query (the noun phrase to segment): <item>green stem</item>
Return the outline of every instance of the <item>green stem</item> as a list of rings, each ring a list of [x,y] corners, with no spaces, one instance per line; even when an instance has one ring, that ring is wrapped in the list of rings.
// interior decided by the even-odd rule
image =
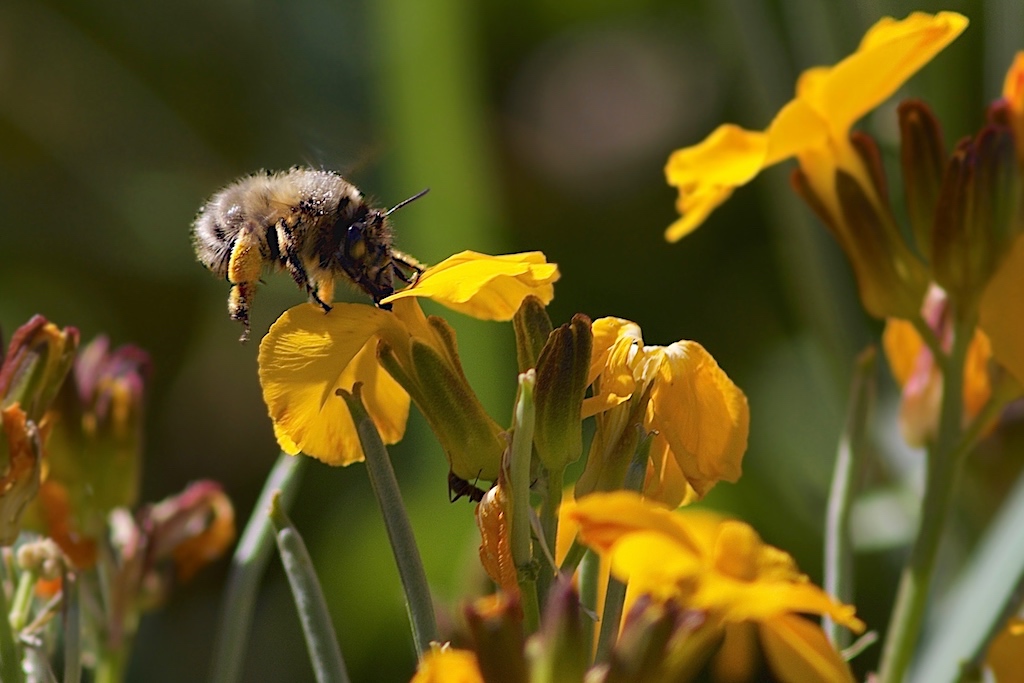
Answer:
[[[82,675],[82,660],[80,590],[78,575],[69,572],[64,575],[62,583],[65,601],[63,630],[64,636],[63,646],[64,666],[64,675],[61,683],[80,683]]]
[[[573,542],[566,554],[558,570],[560,574],[566,577],[571,577],[575,572],[587,550],[586,546],[580,543],[577,537]]]
[[[289,581],[304,633],[311,662],[318,683],[349,683],[349,679],[325,599],[313,563],[303,539],[280,505],[280,494],[273,498],[268,516],[275,530],[278,549]]]
[[[345,400],[357,429],[371,485],[381,511],[405,595],[415,648],[420,655],[429,651],[431,642],[439,640],[433,606],[424,568],[389,455],[373,422],[361,402],[361,383],[356,383],[351,393],[339,389],[338,394]]]
[[[33,591],[38,575],[32,571],[22,571],[20,575],[10,610],[10,619],[13,629],[17,632],[21,632],[27,624],[33,597]]]
[[[542,532],[542,540],[547,546],[550,555],[554,557],[556,552],[558,525],[558,511],[561,504],[564,484],[564,468],[557,471],[545,470],[546,482],[546,492],[540,509],[540,521]],[[535,558],[541,568],[538,578],[538,592],[542,600],[546,599],[556,572],[558,568],[549,566],[544,557],[539,556]]]
[[[512,507],[510,537],[510,547],[513,560],[516,566],[524,619],[524,629],[527,634],[532,634],[539,628],[540,614],[536,583],[537,567],[532,554],[530,531],[530,468],[533,449],[533,438],[535,422],[535,406],[533,398],[535,371],[531,370],[519,375],[519,390],[515,405],[514,421],[512,433],[511,456],[509,467]]]
[[[842,602],[849,603],[853,602],[853,564],[849,522],[850,510],[860,477],[861,466],[864,460],[864,448],[868,433],[868,425],[875,386],[874,379],[877,357],[876,348],[870,347],[859,355],[855,366],[845,427],[839,444],[828,503],[825,536],[824,587],[827,592]],[[823,620],[823,629],[837,650],[849,646],[851,640],[849,631],[840,627],[827,615]]]
[[[921,316],[917,316],[911,320],[915,330],[918,334],[931,353],[936,363],[945,375],[949,369],[951,359],[943,349],[937,335]]]
[[[592,550],[586,549],[579,566],[579,581],[580,603],[586,616],[591,620],[597,620],[598,585],[600,578],[600,557]],[[587,653],[593,652],[594,629],[592,622],[589,627],[583,628],[583,636]]]
[[[9,617],[8,601],[6,587],[0,581],[0,680],[4,683],[21,683],[24,679],[22,667],[22,658],[21,649],[16,640]]]
[[[265,513],[275,492],[281,491],[282,507],[289,507],[297,492],[303,471],[307,465],[309,458],[303,455],[291,456],[282,451],[266,481],[233,556],[226,590],[222,600],[220,621],[215,643],[210,678],[213,683],[234,683],[240,679],[259,585],[275,544],[270,522]]]
[[[943,375],[943,389],[938,436],[928,453],[926,482],[918,532],[909,560],[902,574],[882,656],[879,683],[902,683],[911,662],[921,629],[937,554],[948,514],[963,453],[957,449],[961,432],[963,377],[964,363],[973,325],[959,324],[954,332],[953,345]]]

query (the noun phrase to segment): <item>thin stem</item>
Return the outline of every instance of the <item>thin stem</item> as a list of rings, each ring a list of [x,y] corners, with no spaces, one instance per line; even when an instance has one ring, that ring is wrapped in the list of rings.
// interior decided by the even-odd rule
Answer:
[[[546,480],[546,494],[541,505],[540,518],[542,533],[542,542],[546,544],[549,554],[554,558],[556,549],[558,528],[558,513],[561,503],[564,484],[564,469],[556,471],[545,470]],[[552,567],[546,562],[539,562],[541,569],[538,578],[538,592],[542,600],[546,600],[557,567]],[[543,559],[539,556],[536,560]]]
[[[34,571],[22,571],[18,579],[18,583],[10,609],[10,619],[13,629],[18,632],[22,631],[27,623],[32,603],[34,586],[38,576]]]
[[[600,557],[592,550],[584,548],[584,553],[579,565],[579,580],[580,602],[584,614],[593,620],[597,620],[598,584],[600,577]],[[583,629],[583,637],[587,653],[593,652],[594,629],[592,623],[591,626]]]
[[[587,550],[586,546],[580,543],[577,537],[575,538],[560,565],[558,570],[560,574],[566,577],[571,577],[575,572]]]
[[[361,402],[361,383],[356,383],[351,393],[339,389],[338,394],[345,400],[356,426],[362,448],[371,485],[380,508],[405,594],[415,648],[420,655],[429,651],[431,642],[439,640],[431,595],[419,551],[389,456],[377,430]]]
[[[278,549],[289,581],[304,633],[313,669],[318,683],[349,683],[349,679],[325,599],[306,545],[286,513],[280,508],[280,495],[274,497],[268,515],[275,530]]]
[[[4,683],[21,683],[24,679],[22,665],[21,649],[16,641],[9,617],[8,599],[5,585],[0,585],[0,680]]]
[[[524,617],[524,629],[527,634],[535,633],[541,623],[536,581],[537,569],[531,550],[529,497],[530,491],[530,467],[533,449],[533,438],[535,422],[535,405],[533,399],[535,376],[534,369],[519,375],[519,390],[515,405],[509,472],[512,495],[512,508],[510,538],[511,554],[516,567]]]
[[[928,452],[927,475],[919,529],[909,560],[902,574],[882,656],[880,683],[899,683],[903,681],[912,659],[922,624],[937,554],[948,514],[963,453],[956,451],[961,432],[963,376],[964,363],[973,325],[960,322],[954,331],[953,346],[943,373],[943,388],[938,437]]]
[[[296,495],[303,472],[309,460],[305,455],[291,456],[282,451],[266,481],[233,556],[226,590],[222,601],[220,622],[216,638],[210,676],[212,683],[234,683],[240,679],[259,585],[275,544],[273,532],[265,512],[269,507],[274,492],[281,491],[282,507],[288,508]]]
[[[65,574],[62,581],[64,622],[64,638],[63,642],[64,668],[63,683],[80,683],[82,675],[81,621],[80,592],[78,575],[69,572]]]
[[[874,347],[870,347],[859,355],[855,367],[844,431],[839,444],[828,503],[825,536],[824,587],[827,592],[842,602],[849,603],[853,601],[853,564],[849,522],[850,510],[859,480],[875,386],[874,381],[877,353]],[[823,628],[830,641],[838,650],[850,645],[850,633],[826,616],[823,620]]]
[[[914,328],[923,342],[928,348],[936,363],[945,375],[950,368],[950,363],[951,359],[942,347],[939,339],[932,328],[928,325],[922,317],[919,315],[911,319]]]

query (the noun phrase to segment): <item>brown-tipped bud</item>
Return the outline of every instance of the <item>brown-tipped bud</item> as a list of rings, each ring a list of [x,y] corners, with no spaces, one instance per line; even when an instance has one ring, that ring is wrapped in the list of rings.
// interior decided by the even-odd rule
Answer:
[[[10,545],[15,541],[21,529],[21,517],[26,507],[35,497],[40,486],[41,458],[41,444],[35,425],[17,403],[0,409],[0,507],[0,545]]]
[[[543,616],[541,630],[527,642],[527,656],[531,663],[531,681],[539,683],[583,683],[590,656],[588,641],[584,634],[584,628],[590,628],[592,624],[583,622],[578,596],[570,581],[558,581],[550,592]]]
[[[657,604],[646,598],[640,598],[633,606],[626,618],[611,657],[604,683],[629,683],[633,681],[658,680],[665,658],[665,649],[675,629],[680,609],[673,603]]]
[[[928,278],[923,264],[907,247],[890,213],[882,213],[853,176],[840,169],[836,173],[836,189],[841,215],[842,236],[840,242],[854,270],[862,303],[870,314],[879,318],[891,317],[910,318],[916,314],[927,286]]]
[[[36,315],[14,333],[0,369],[0,408],[19,403],[30,421],[38,423],[59,391],[73,363],[79,340],[78,331],[74,328],[66,328],[62,331],[43,317]]]
[[[145,392],[150,367],[148,355],[139,348],[128,345],[112,350],[106,337],[98,337],[82,349],[75,361],[74,372],[53,405],[54,420],[47,444],[48,476],[39,498],[39,518],[44,522],[46,533],[55,539],[77,567],[89,567],[95,558],[95,542],[105,534],[107,516],[113,508],[135,506],[138,496],[142,451]]]
[[[1013,240],[1024,228],[1021,197],[1021,182],[1012,132],[1006,126],[988,125],[974,139],[961,141],[951,157],[944,176],[933,230],[934,270],[935,278],[961,310],[973,308]]]
[[[537,362],[537,380],[535,388],[536,422],[534,442],[541,461],[549,471],[560,471],[579,458],[582,452],[581,411],[588,380],[593,339],[590,318],[578,313],[569,324],[563,325],[550,334]]]
[[[940,126],[929,107],[921,100],[906,100],[900,104],[898,111],[901,136],[901,167],[908,215],[918,252],[930,263],[932,259],[932,228],[943,179],[946,154]]]
[[[552,331],[552,324],[542,301],[533,295],[526,297],[513,318],[513,325],[515,334],[518,368],[520,374],[536,367],[542,351]]]
[[[469,384],[458,360],[454,332],[443,319],[431,317],[427,320],[444,353],[434,346],[413,338],[407,354],[400,355],[390,346],[382,341],[378,348],[378,359],[387,372],[405,389],[424,415],[448,457],[451,473],[457,478],[468,482],[497,480],[501,456],[505,446],[502,429],[487,413]]]
[[[881,153],[877,143],[872,137],[862,132],[854,131],[849,136],[850,143],[862,161],[867,172],[874,192],[884,209],[891,213],[891,207],[889,195]]]
[[[486,683],[528,683],[529,678],[525,656],[521,609],[516,596],[505,593],[479,599],[465,608],[465,618],[472,637],[481,675]]]
[[[509,529],[509,503],[504,484],[500,481],[487,492],[477,506],[475,513],[476,522],[481,536],[479,555],[483,567],[493,582],[508,594],[519,595],[518,573],[511,551]]]

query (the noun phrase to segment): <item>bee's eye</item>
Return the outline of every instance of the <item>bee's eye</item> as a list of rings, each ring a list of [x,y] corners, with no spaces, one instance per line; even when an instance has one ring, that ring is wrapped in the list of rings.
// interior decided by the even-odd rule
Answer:
[[[362,224],[356,223],[348,228],[346,238],[346,242],[350,245],[354,244],[362,240]]]

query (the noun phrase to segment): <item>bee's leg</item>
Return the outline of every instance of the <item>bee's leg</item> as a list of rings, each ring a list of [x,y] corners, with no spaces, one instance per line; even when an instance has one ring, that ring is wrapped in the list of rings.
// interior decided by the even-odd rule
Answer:
[[[331,297],[325,290],[323,285],[319,289],[311,285],[307,285],[306,288],[309,297],[323,309],[325,313],[329,313],[332,309],[332,306],[326,303],[323,299],[324,298],[330,299]],[[333,286],[329,288],[333,291]],[[323,297],[321,297],[321,292],[323,292]]]
[[[258,236],[248,225],[240,233],[232,248],[227,271],[228,280],[232,285],[228,305],[231,318],[243,323],[244,329],[239,341],[245,342],[248,338],[250,329],[249,320],[249,311],[250,303],[255,294],[256,289],[263,267],[263,262]]]
[[[399,279],[408,284],[415,285],[425,268],[418,260],[404,253],[397,250],[392,250],[392,261],[393,270]],[[405,271],[409,271],[411,275],[407,276]]]
[[[332,308],[322,300],[311,282],[298,254],[291,230],[283,220],[277,224],[277,241],[281,257],[281,261],[299,288],[304,290],[309,298],[322,307],[325,312],[329,312]]]
[[[242,323],[244,327],[243,332],[238,340],[243,343],[248,340],[250,333],[249,311],[250,301],[255,292],[256,286],[254,283],[236,283],[232,285],[229,297],[228,308],[231,319]]]

